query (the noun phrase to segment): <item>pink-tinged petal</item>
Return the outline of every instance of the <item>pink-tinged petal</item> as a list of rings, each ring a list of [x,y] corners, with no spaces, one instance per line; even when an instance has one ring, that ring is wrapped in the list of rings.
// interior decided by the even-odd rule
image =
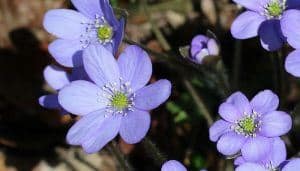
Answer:
[[[96,124],[92,127],[90,131],[86,132],[85,140],[83,141],[82,146],[85,152],[89,154],[98,152],[100,150],[109,142],[116,137],[119,131],[122,119],[120,115],[113,115],[105,116],[101,116],[106,118],[105,119],[102,123],[103,124]],[[98,115],[102,114],[99,111]]]
[[[142,110],[151,110],[158,107],[160,105],[168,99],[171,93],[171,83],[167,80],[163,79],[140,89],[136,92],[135,101],[134,99],[135,107]]]
[[[264,9],[263,7],[270,1],[268,0],[250,0],[252,1],[246,0],[232,0],[236,3],[246,8],[247,9],[260,13],[265,12],[263,11]]]
[[[244,114],[245,113],[250,114],[252,111],[251,106],[249,102],[249,101],[245,95],[240,92],[237,92],[233,94],[225,101],[228,103],[230,103],[234,105],[239,112],[240,114]]]
[[[120,69],[121,76],[127,83],[127,81],[131,83],[131,88],[135,91],[143,87],[147,84],[150,79],[152,72],[152,66],[151,61],[147,53],[139,47],[134,45],[127,47],[120,56],[118,60],[119,67]]]
[[[275,137],[280,136],[285,134],[291,129],[292,125],[292,120],[289,114],[286,113],[281,111],[274,111],[262,116],[262,122],[260,134],[261,134],[267,137]]]
[[[270,171],[266,169],[263,167],[263,166],[256,163],[247,163],[243,164],[238,167],[237,167],[235,171]]]
[[[69,67],[74,67],[82,66],[82,48],[81,44],[79,40],[71,40],[61,39],[57,39],[50,44],[48,48],[50,53],[58,63],[64,66]]]
[[[232,123],[239,120],[241,117],[242,119],[243,114],[237,110],[237,109],[233,104],[225,102],[226,103],[222,103],[219,108],[218,112],[222,118],[229,122],[233,122]]]
[[[39,99],[39,104],[43,107],[50,109],[59,109],[60,107],[59,103],[58,102],[58,98],[56,94],[52,94],[54,95],[49,95],[41,96]]]
[[[67,72],[62,68],[55,65],[48,65],[44,70],[44,77],[49,86],[56,90],[58,90],[62,88],[66,85],[70,83],[69,76]]]
[[[78,12],[73,10],[63,9],[52,9],[54,10],[49,10],[45,15],[43,23],[45,29],[50,33],[60,38],[72,40],[79,39],[82,34],[85,33],[85,25],[81,24],[84,22],[86,23],[89,22],[89,19],[85,17],[85,16]]]
[[[233,155],[239,152],[244,144],[246,140],[245,136],[239,135],[233,132],[228,132],[230,133],[227,133],[222,136],[221,137],[217,143],[217,147],[218,151],[224,155]]]
[[[89,76],[97,85],[101,87],[109,83],[114,83],[119,84],[120,80],[120,74],[117,62],[111,52],[109,51],[104,47],[100,45],[98,46],[94,46],[92,45],[85,49],[85,50],[83,54],[83,59],[84,67],[86,71]]]
[[[96,111],[105,108],[108,103],[108,99],[105,96],[106,93],[100,88],[91,82],[79,80],[80,81],[75,81],[63,88],[59,93],[58,97],[60,105],[66,110],[70,112],[71,113],[78,115],[85,115],[94,111]]]
[[[165,162],[162,167],[161,170],[162,171],[187,171],[187,169],[179,162],[175,160],[170,160],[166,162]]]
[[[257,162],[267,157],[271,149],[272,141],[272,139],[264,137],[257,135],[257,136],[252,138],[252,137],[247,139],[241,150],[242,155],[246,161],[253,162]]]
[[[231,125],[230,123],[223,120],[219,120],[215,122],[209,129],[209,137],[211,141],[216,142],[221,136],[229,131],[230,131],[230,125]]]
[[[269,90],[266,90],[259,92],[251,101],[250,103],[254,111],[258,112],[259,114],[263,114],[276,110],[279,104],[279,100],[278,96],[271,91]]]
[[[215,41],[217,40],[211,39],[210,38],[207,44],[207,48],[209,52],[210,55],[219,55],[220,49],[218,43]]]
[[[148,112],[135,109],[134,111],[130,112],[125,116],[122,119],[122,121],[120,129],[120,135],[125,142],[129,144],[134,144],[139,142],[144,138],[148,131],[150,127],[150,121],[151,123],[150,115]]]
[[[293,47],[297,49],[300,48],[300,31],[299,33],[300,27],[300,11],[298,10],[287,10],[283,15],[281,21],[281,28],[284,36],[287,37],[287,42]]]
[[[245,159],[241,156],[239,157],[237,157],[234,161],[234,165],[238,166],[243,164],[246,163]]]
[[[278,137],[277,137],[275,138],[274,138],[272,146],[272,150],[270,154],[269,161],[265,164],[270,163],[271,160],[273,166],[277,167],[283,162],[286,160],[287,153],[286,151],[286,147],[284,141],[282,140]]]
[[[299,77],[300,77],[300,50],[296,50],[292,52],[287,56],[287,57],[285,61],[285,67],[286,71],[294,76]]]
[[[260,37],[260,40],[262,47],[268,51],[275,51],[281,48],[283,45],[285,41],[285,39],[283,35],[281,30],[280,21],[275,19],[271,20],[268,20],[262,23],[259,29],[258,33]]]
[[[100,0],[71,0],[72,3],[76,8],[79,11],[87,17],[91,19],[95,19],[96,15],[103,16],[102,9],[101,11],[100,4]]]
[[[282,171],[299,171],[300,165],[300,159],[298,158],[294,159],[292,159],[283,167]]]
[[[231,27],[231,32],[233,36],[234,37],[238,39],[246,39],[254,37],[258,35],[258,31],[260,26],[262,23],[262,22],[266,20],[265,17],[255,12],[251,11],[246,11],[238,16],[234,21]]]

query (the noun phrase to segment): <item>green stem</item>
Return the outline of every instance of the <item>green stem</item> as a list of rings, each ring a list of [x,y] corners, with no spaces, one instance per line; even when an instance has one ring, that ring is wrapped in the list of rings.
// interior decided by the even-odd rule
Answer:
[[[125,157],[122,153],[118,147],[116,142],[114,141],[112,141],[109,145],[108,147],[110,152],[113,154],[118,161],[120,166],[122,170],[126,171],[130,171],[134,170],[132,168],[125,158]]]
[[[165,155],[161,153],[157,146],[152,142],[149,138],[145,137],[142,142],[143,145],[146,152],[149,156],[150,158],[154,160],[155,164],[160,167],[167,159]]]

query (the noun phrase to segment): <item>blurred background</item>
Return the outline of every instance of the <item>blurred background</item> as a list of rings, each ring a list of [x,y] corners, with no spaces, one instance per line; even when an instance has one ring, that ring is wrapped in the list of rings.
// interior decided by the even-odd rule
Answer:
[[[300,81],[285,74],[287,78],[281,82],[285,86],[281,89],[276,83],[278,73],[280,69],[272,67],[272,63],[279,63],[283,61],[275,61],[261,48],[257,39],[250,39],[242,42],[233,38],[230,33],[230,27],[232,22],[241,9],[229,0],[110,0],[117,12],[122,8],[126,9],[128,14],[125,41],[122,47],[132,41],[142,44],[146,48],[150,50],[154,65],[152,80],[163,78],[171,80],[173,87],[173,94],[167,103],[151,113],[152,123],[148,136],[164,154],[169,159],[176,159],[182,162],[192,171],[204,168],[213,171],[233,170],[232,161],[225,160],[216,150],[216,145],[208,140],[208,126],[202,112],[197,107],[195,94],[201,94],[202,100],[208,107],[208,111],[216,118],[219,104],[233,91],[240,90],[251,97],[259,91],[268,88],[285,97],[281,105],[282,110],[293,111],[294,122],[294,129],[286,140],[288,144],[288,150],[290,155],[297,155],[299,150],[300,134],[300,121],[296,114],[300,108],[293,109],[300,97]],[[43,70],[46,65],[55,62],[48,53],[47,46],[54,38],[43,29],[42,24],[44,14],[47,10],[55,8],[74,8],[69,0],[0,0],[0,171],[116,171],[120,170],[115,157],[110,149],[106,148],[97,154],[87,155],[78,147],[66,145],[65,138],[67,130],[75,121],[74,116],[67,115],[61,116],[58,111],[44,109],[38,105],[38,97],[53,91],[46,84],[43,78]],[[226,70],[221,70],[228,78],[229,89],[220,92],[212,74],[198,66],[191,64],[181,57],[178,49],[189,44],[193,37],[198,34],[206,34],[209,29],[219,39],[221,54]],[[151,171],[160,170],[141,144],[129,145],[117,139],[117,145],[136,171]],[[191,80],[193,90],[186,83],[186,79]],[[169,55],[159,55],[161,53]]]

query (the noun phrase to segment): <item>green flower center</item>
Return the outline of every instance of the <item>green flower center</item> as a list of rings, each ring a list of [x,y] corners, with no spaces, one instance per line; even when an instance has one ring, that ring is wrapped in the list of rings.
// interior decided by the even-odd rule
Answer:
[[[273,0],[267,5],[266,10],[268,14],[268,16],[273,17],[280,17],[282,14],[285,8],[285,4],[284,4],[278,0]]]
[[[97,31],[97,37],[102,41],[106,41],[111,39],[113,35],[113,31],[112,27],[111,27],[108,25],[103,25],[99,27]]]
[[[242,129],[244,133],[249,134],[250,132],[250,134],[255,132],[256,128],[256,126],[254,118],[250,117],[245,117],[247,118],[242,119],[239,123],[240,128]]]
[[[127,95],[121,92],[117,92],[112,96],[111,101],[112,108],[113,107],[116,109],[120,111],[128,107],[129,103],[128,97],[126,96]]]

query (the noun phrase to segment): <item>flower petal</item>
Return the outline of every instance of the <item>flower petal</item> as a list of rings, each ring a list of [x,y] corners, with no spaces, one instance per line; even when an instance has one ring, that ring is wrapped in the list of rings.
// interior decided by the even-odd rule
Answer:
[[[278,137],[277,137],[275,138],[274,138],[272,146],[272,153],[271,151],[268,163],[272,162],[272,165],[276,167],[280,165],[280,164],[286,160],[287,153],[286,151],[286,147],[284,141],[282,140]]]
[[[239,135],[233,132],[229,132],[229,133],[224,134],[219,140],[217,143],[217,147],[218,151],[224,155],[233,155],[239,152],[246,140],[245,136]]]
[[[145,111],[135,110],[133,112],[129,112],[127,115],[122,118],[122,121],[120,129],[120,135],[125,142],[129,144],[134,144],[139,142],[144,138],[148,131],[150,127],[150,121],[151,123],[150,115],[149,113]]]
[[[120,80],[120,74],[117,62],[111,52],[110,52],[104,47],[100,45],[99,46],[95,46],[91,45],[84,51],[83,56],[84,67],[86,71],[89,76],[97,85],[101,87],[108,83],[114,83],[118,84]]]
[[[243,115],[242,113],[237,110],[235,106],[230,103],[225,102],[220,105],[218,113],[219,113],[222,118],[229,122],[234,122],[240,119]]]
[[[72,73],[70,75],[70,79],[71,81],[82,80],[90,81],[90,80],[86,72],[85,71],[83,66],[81,67],[79,67],[73,68]]]
[[[85,17],[85,16],[78,12],[73,10],[63,9],[52,9],[54,10],[49,10],[45,15],[43,23],[45,29],[50,33],[60,38],[73,40],[78,39],[79,39],[81,35],[85,32],[85,25],[81,24],[84,22],[89,22],[89,19]]]
[[[119,67],[120,69],[121,76],[127,83],[127,81],[131,83],[131,88],[135,91],[145,86],[148,82],[151,76],[152,72],[152,66],[151,61],[147,53],[143,50],[137,46],[132,45],[127,47],[120,56],[118,60]]]
[[[230,125],[231,125],[230,123],[225,121],[221,119],[221,120],[216,121],[209,129],[209,137],[211,141],[216,142],[220,137],[221,136],[227,132],[230,131]]]
[[[248,114],[252,112],[252,111],[249,101],[245,95],[240,92],[237,92],[233,94],[225,101],[228,103],[230,103],[234,105],[241,115],[242,114],[246,113]]]
[[[300,77],[300,50],[296,50],[292,52],[287,56],[287,57],[285,61],[285,68],[287,72],[297,77]]]
[[[239,157],[237,157],[234,161],[234,165],[238,166],[243,164],[246,163],[245,159],[241,156]]]
[[[66,85],[70,83],[69,78],[69,76],[67,72],[62,68],[55,65],[48,65],[44,70],[44,77],[46,81],[49,85],[51,87],[56,90],[58,90],[62,88]]]
[[[258,33],[260,37],[261,45],[262,43],[263,48],[269,51],[275,51],[282,47],[285,41],[285,39],[283,35],[281,29],[280,22],[281,21],[273,19],[275,20],[268,20],[262,23],[259,29]]]
[[[170,160],[166,162],[165,162],[162,167],[161,170],[162,171],[187,171],[187,169],[179,162],[175,160]]]
[[[78,11],[79,11],[87,17],[91,18],[89,19],[93,19],[97,16],[95,15],[103,16],[102,9],[101,11],[100,4],[100,0],[71,0],[73,5],[75,6]]]
[[[254,37],[258,35],[258,31],[260,26],[262,22],[266,20],[263,16],[255,12],[251,11],[246,11],[239,15],[234,21],[231,27],[231,32],[233,36],[234,37],[238,39],[246,39]]]
[[[265,158],[269,153],[271,149],[272,141],[270,138],[268,138],[257,135],[258,136],[249,138],[243,146],[241,150],[242,155],[246,161],[253,162],[257,162]]]
[[[77,81],[75,81],[70,84],[62,89],[59,93],[58,99],[61,106],[66,110],[74,114],[80,115],[84,115],[94,111],[99,110],[103,108],[107,105],[108,101],[108,99],[102,94],[104,94],[103,90],[94,84],[90,82],[81,80]]]
[[[250,0],[252,1],[246,0],[232,0],[236,3],[246,8],[247,9],[261,13],[262,11],[263,13],[264,8],[261,7],[264,7],[266,5],[269,0]]]
[[[140,89],[136,92],[135,101],[134,99],[135,107],[142,110],[151,110],[158,107],[160,105],[168,99],[171,93],[171,83],[167,80],[163,79]]]
[[[122,42],[124,36],[125,24],[125,19],[123,18],[121,18],[117,29],[116,28],[115,34],[113,38],[114,45],[113,50],[114,54],[116,54],[118,50],[120,45]]]
[[[114,12],[111,5],[110,4],[109,0],[100,0],[100,6],[102,10],[104,17],[109,24],[114,27],[118,25],[118,22],[114,14]]]
[[[53,95],[49,95],[41,96],[39,99],[39,104],[43,107],[47,108],[48,109],[56,109],[60,108],[60,106],[58,102],[58,98],[57,94],[51,94]]]
[[[293,159],[288,162],[283,168],[282,171],[299,171],[300,165],[300,159],[298,158],[294,159]]]
[[[265,136],[268,137],[275,137],[280,136],[285,134],[291,129],[292,125],[292,121],[291,117],[287,113],[280,111],[274,111],[262,116],[262,122],[261,129],[260,133]]]
[[[269,90],[265,90],[260,92],[251,100],[251,102],[250,103],[253,109],[260,114],[263,114],[276,110],[279,104],[279,100],[278,96],[271,91]]]
[[[59,64],[60,64],[67,67],[74,67],[82,66],[82,48],[79,40],[71,40],[61,39],[57,39],[50,44],[48,48],[49,48],[49,52]]]
[[[300,1],[298,0],[288,0],[286,1],[287,5],[287,8],[290,9],[297,9],[295,8],[299,9],[300,7]]]
[[[283,15],[281,21],[281,28],[284,36],[287,37],[287,42],[293,47],[297,49],[300,48],[300,31],[299,33],[300,27],[300,11],[298,10],[287,10]],[[300,2],[300,1],[296,0],[299,2]]]
[[[218,43],[215,41],[217,40],[211,39],[210,38],[207,44],[207,47],[210,55],[219,55],[219,51],[220,51]]]
[[[238,167],[237,167],[235,171],[269,171],[266,169],[261,165],[254,163],[246,163],[244,164],[243,164]]]
[[[194,37],[191,43],[191,54],[194,58],[204,47],[204,45],[206,45],[209,39],[209,38],[203,35],[198,35]]]

